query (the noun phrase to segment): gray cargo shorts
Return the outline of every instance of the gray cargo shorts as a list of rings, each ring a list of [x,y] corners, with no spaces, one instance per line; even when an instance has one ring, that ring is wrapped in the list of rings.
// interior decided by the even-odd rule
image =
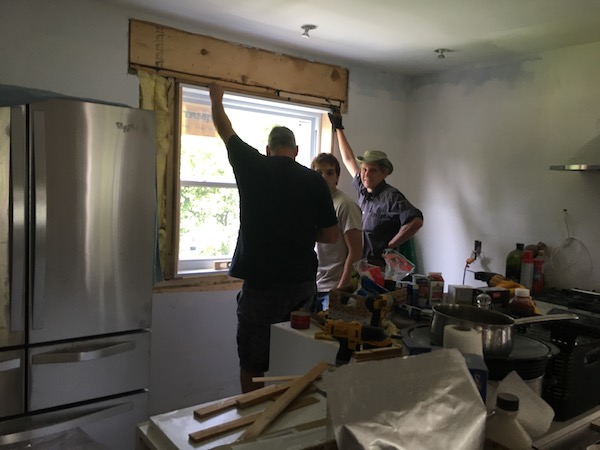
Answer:
[[[241,368],[254,373],[266,372],[269,368],[270,326],[275,323],[289,321],[291,312],[297,310],[305,310],[310,311],[314,304],[316,296],[316,282],[311,282],[278,284],[268,287],[256,287],[246,280],[238,296],[237,314],[238,320],[237,336],[238,354]]]

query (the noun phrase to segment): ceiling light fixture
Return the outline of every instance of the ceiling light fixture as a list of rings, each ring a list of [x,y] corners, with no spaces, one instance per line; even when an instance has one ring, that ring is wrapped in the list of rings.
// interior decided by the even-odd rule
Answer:
[[[309,31],[313,30],[317,28],[317,26],[312,24],[306,24],[301,26],[301,28],[305,31],[302,33],[302,37],[307,38],[307,39],[310,38],[309,33]]]
[[[433,51],[439,54],[438,55],[437,58],[440,59],[444,59],[446,58],[445,53],[452,52],[452,50],[445,48],[440,48]]]

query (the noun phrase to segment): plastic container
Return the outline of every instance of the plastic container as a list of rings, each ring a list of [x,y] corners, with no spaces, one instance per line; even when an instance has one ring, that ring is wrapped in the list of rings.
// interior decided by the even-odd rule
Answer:
[[[491,296],[484,292],[483,292],[479,294],[478,294],[475,299],[475,306],[476,306],[482,309],[491,309],[492,301],[492,300]]]
[[[444,303],[444,280],[442,276],[441,272],[428,272],[429,296],[429,305],[431,306]]]
[[[428,276],[420,274],[413,274],[413,281],[415,285],[417,292],[417,306],[424,308],[429,306],[429,283]]]
[[[508,393],[498,393],[494,412],[488,419],[486,424],[485,441],[484,449],[530,450],[532,447],[532,440],[521,424],[517,421],[517,417],[519,408],[519,397]]]
[[[533,272],[532,293],[536,294],[542,292],[545,283],[544,272],[545,254],[544,250],[539,250],[538,255],[534,258],[533,265]]]
[[[524,244],[521,243],[517,243],[515,248],[507,255],[505,276],[510,279],[516,282],[520,282],[521,270],[521,263],[522,257],[524,250]]]
[[[524,250],[521,263],[520,284],[526,288],[532,290],[534,265],[533,263],[534,259],[532,250]]]
[[[529,289],[523,288],[515,288],[515,296],[511,298],[508,305],[509,313],[515,315],[524,316],[533,315],[535,306],[531,298]]]

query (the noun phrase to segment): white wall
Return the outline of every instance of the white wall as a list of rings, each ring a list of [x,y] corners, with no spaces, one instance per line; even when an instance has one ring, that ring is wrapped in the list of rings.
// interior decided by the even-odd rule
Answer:
[[[155,295],[153,307],[152,344],[152,365],[150,377],[150,413],[164,412],[234,395],[240,393],[236,340],[236,292],[227,291],[174,294]]]
[[[504,273],[505,257],[517,242],[536,245],[540,240],[551,247],[553,258],[548,269],[549,282],[557,287],[600,289],[600,238],[598,231],[599,218],[600,173],[551,172],[548,166],[566,162],[582,146],[600,133],[600,58],[600,42],[544,53],[516,63],[499,67],[445,74],[413,81],[408,110],[406,154],[412,169],[410,183],[418,186],[414,200],[424,208],[425,225],[419,236],[426,271],[443,271],[447,284],[462,284],[465,262],[476,238],[482,240],[484,257],[470,268]],[[564,222],[564,208],[568,211],[569,237]],[[472,274],[467,274],[466,284],[473,284]],[[565,243],[567,237],[575,238]]]
[[[569,209],[571,231],[590,251],[594,265],[599,266],[596,226],[600,218],[596,199],[600,185],[600,174],[548,172],[547,165],[561,163],[577,148],[600,132],[599,43],[542,54],[517,64],[415,80],[410,91],[404,78],[350,65],[349,112],[344,118],[347,134],[357,155],[370,148],[388,152],[396,168],[388,181],[403,191],[425,213],[425,225],[416,242],[422,271],[442,271],[448,284],[461,284],[465,258],[469,256],[474,238],[483,240],[485,270],[504,272],[504,258],[515,242],[534,243],[542,241],[555,248],[566,238],[561,209]],[[123,9],[95,0],[24,0],[0,3],[0,85],[15,85],[52,91],[66,95],[138,106],[137,76],[127,74],[127,34],[129,17],[146,20],[278,51],[283,50],[163,18]],[[235,338],[235,291],[213,293],[161,294],[154,297],[150,410],[152,414],[211,400],[239,392]],[[598,266],[586,277],[580,262],[568,271],[564,284],[599,288]],[[349,177],[345,173],[339,186],[352,195]],[[479,260],[472,269],[482,269]]]

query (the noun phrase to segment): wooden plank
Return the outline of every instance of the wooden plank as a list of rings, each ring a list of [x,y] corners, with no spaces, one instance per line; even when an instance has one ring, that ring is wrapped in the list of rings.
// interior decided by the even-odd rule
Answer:
[[[223,411],[227,409],[235,407],[237,397],[232,397],[201,408],[196,409],[193,414],[195,419],[199,420]]]
[[[285,383],[270,385],[264,388],[247,393],[246,396],[236,399],[236,408],[243,409],[256,405],[273,398],[283,393],[291,386],[291,382],[285,382]]]
[[[239,400],[252,399],[263,397],[263,401],[268,399],[282,392],[278,385],[269,385],[251,392],[234,396],[206,406],[194,410],[194,417],[197,419],[202,419],[206,417],[233,407],[237,407],[237,403]],[[287,383],[286,389],[291,384]],[[269,394],[273,391],[273,395]]]
[[[260,398],[244,400],[238,400],[236,403],[236,407],[239,409],[246,409],[261,403],[266,400],[279,398],[278,397],[289,387],[288,383],[286,389],[282,389],[281,392],[275,392],[274,395],[264,395]],[[313,393],[317,391],[317,387],[311,384],[303,391],[301,395],[308,395]]]
[[[402,347],[397,346],[395,347],[390,347],[374,349],[370,349],[354,352],[353,357],[358,362],[374,360],[383,359],[402,356],[404,355]]]
[[[261,416],[262,412],[257,412],[259,413],[250,414],[237,419],[189,434],[189,439],[195,443],[232,431],[251,424]],[[290,411],[320,402],[317,398],[309,396],[304,397],[298,398],[287,407],[285,411]]]
[[[281,376],[271,376],[253,377],[252,380],[254,382],[270,382],[291,381],[300,378],[300,376],[289,375],[287,376],[283,375]]]
[[[218,275],[198,277],[183,277],[157,283],[154,285],[153,292],[158,293],[188,292],[195,291],[235,290],[241,289],[243,281],[224,274]]]
[[[233,83],[242,86],[267,88],[277,93],[290,94],[320,98],[324,106],[330,104],[347,105],[349,70],[341,67],[250,47],[153,23],[131,19],[129,29],[129,64],[157,70],[165,70]]]
[[[294,381],[290,387],[270,406],[263,412],[260,416],[240,437],[238,441],[255,438],[259,436],[295,398],[315,380],[327,369],[327,362],[321,361],[300,378]]]

